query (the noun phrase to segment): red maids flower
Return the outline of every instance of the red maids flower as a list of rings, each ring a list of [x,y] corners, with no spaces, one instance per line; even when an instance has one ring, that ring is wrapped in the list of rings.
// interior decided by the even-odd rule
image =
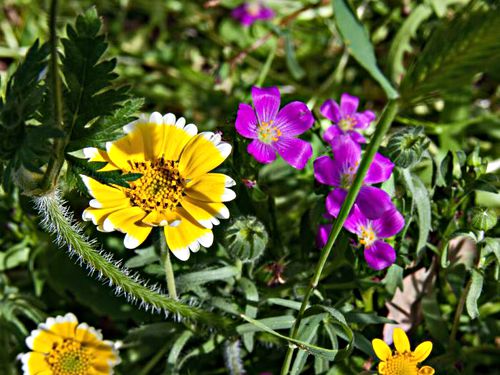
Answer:
[[[326,130],[323,136],[324,140],[331,144],[335,138],[341,135],[347,135],[352,138],[355,142],[362,143],[366,142],[365,138],[358,132],[365,129],[375,120],[376,116],[372,111],[356,112],[359,104],[359,98],[345,93],[341,97],[340,107],[334,100],[329,99],[324,102],[321,107],[321,113],[327,118],[332,121],[333,125]]]
[[[277,87],[262,88],[252,87],[252,96],[254,107],[243,103],[239,107],[235,126],[238,133],[242,136],[253,140],[248,146],[247,151],[258,161],[265,164],[270,163],[276,159],[276,152],[290,165],[298,169],[303,169],[312,155],[312,148],[309,143],[295,137],[310,129],[314,122],[312,114],[304,103],[296,101],[289,103],[280,110],[280,93]]]
[[[231,16],[245,26],[249,26],[253,24],[256,20],[268,20],[273,18],[275,14],[273,10],[262,5],[262,3],[257,1],[251,2],[246,2],[236,8],[232,11]]]
[[[327,195],[326,206],[328,213],[334,217],[337,217],[341,206],[354,179],[361,159],[361,147],[349,137],[345,136],[340,136],[332,144],[333,159],[328,156],[323,156],[316,159],[314,163],[314,171],[316,180],[323,184],[332,186],[335,188]],[[381,189],[369,185],[380,183],[385,181],[390,177],[394,164],[387,158],[377,153],[366,175],[362,186],[356,199],[356,203],[363,214],[370,219],[376,219],[380,217],[387,211],[394,208],[394,206],[388,193]]]

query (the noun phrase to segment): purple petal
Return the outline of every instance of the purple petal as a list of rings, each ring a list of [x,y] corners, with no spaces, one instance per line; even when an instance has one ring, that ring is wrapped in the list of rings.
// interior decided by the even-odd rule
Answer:
[[[361,149],[360,145],[355,142],[347,135],[343,136],[340,136],[334,139],[331,144],[334,156],[334,160],[340,165],[356,168],[358,165],[361,158]]]
[[[247,152],[253,156],[258,162],[266,164],[273,162],[276,158],[276,153],[274,149],[269,145],[262,142],[255,138],[247,147]]]
[[[248,5],[245,3],[232,10],[231,15],[235,20],[239,21],[242,25],[246,26],[250,26],[252,23],[256,21],[256,18],[249,13],[247,9]]]
[[[293,138],[282,137],[273,144],[275,148],[281,157],[289,164],[293,167],[297,169],[303,169],[309,160],[312,156],[312,146],[307,142],[301,139]]]
[[[252,89],[252,97],[255,109],[258,119],[260,123],[267,122],[271,120],[275,120],[277,114],[279,110],[280,102],[280,93],[277,87],[260,88],[255,86]]]
[[[372,226],[378,238],[387,238],[391,237],[395,235],[402,230],[405,224],[404,218],[400,212],[395,208],[388,211],[380,218],[373,221]]]
[[[388,193],[381,189],[375,187],[369,186],[362,186],[356,199],[356,203],[363,214],[368,218],[373,220],[379,218],[383,215],[388,211],[395,208]]]
[[[324,224],[319,226],[318,231],[316,237],[316,246],[319,248],[323,248],[326,244],[328,240],[328,238],[332,228],[332,224]]]
[[[333,100],[331,99],[327,99],[322,105],[320,109],[321,114],[328,119],[334,122],[334,123],[338,123],[342,117],[339,105]]]
[[[327,185],[334,186],[336,187],[340,185],[340,170],[337,166],[335,162],[328,156],[321,156],[314,161],[314,175],[316,180],[321,183]]]
[[[250,105],[241,103],[239,106],[235,126],[238,133],[244,137],[253,139],[257,138],[258,121],[256,117],[253,109]]]
[[[391,175],[394,165],[391,160],[378,153],[377,152],[368,170],[364,180],[364,184],[375,184],[383,182],[389,179]]]
[[[370,123],[374,121],[376,117],[376,115],[371,111],[368,110],[361,113],[358,113],[354,115],[354,116],[356,120],[356,124],[353,128],[360,129],[365,129],[369,127]]]
[[[396,254],[394,248],[385,242],[377,240],[370,246],[365,248],[364,253],[365,259],[369,267],[375,270],[381,270],[390,266],[395,262],[396,258]]]
[[[263,7],[265,6],[260,6],[260,9],[257,15],[256,14],[256,18],[264,20],[272,19],[273,18],[275,14],[273,10],[271,8]]]
[[[327,143],[331,144],[337,137],[342,135],[344,134],[341,128],[336,125],[333,125],[326,129],[326,130],[323,135],[323,138]]]
[[[281,109],[277,115],[274,125],[280,130],[285,137],[299,135],[306,131],[313,125],[314,121],[313,115],[306,105],[301,102],[295,101],[288,104]]]
[[[357,205],[354,205],[348,217],[344,223],[344,228],[350,232],[356,234],[360,234],[360,226],[368,227],[369,220],[360,210]]]
[[[340,108],[343,115],[353,115],[356,111],[358,107],[359,103],[359,98],[353,96],[346,93],[343,93],[341,97],[341,101]]]
[[[352,131],[348,131],[347,133],[353,141],[357,143],[362,144],[366,143],[366,139],[360,133],[350,130]]]
[[[326,199],[326,208],[329,214],[333,216],[333,217],[337,217],[341,207],[344,201],[347,194],[347,191],[344,189],[339,188],[332,190],[328,195]]]

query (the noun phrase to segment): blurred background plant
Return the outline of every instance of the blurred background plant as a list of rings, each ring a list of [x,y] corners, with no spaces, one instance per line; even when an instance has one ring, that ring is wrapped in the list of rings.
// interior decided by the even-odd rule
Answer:
[[[84,123],[68,151],[76,151],[91,140],[97,144],[119,134],[119,128],[138,111],[172,112],[187,118],[204,130],[217,130],[234,146],[231,160],[221,168],[237,180],[237,200],[229,206],[233,219],[215,229],[216,245],[193,256],[188,263],[175,262],[178,289],[185,301],[234,318],[228,333],[188,320],[177,321],[147,312],[121,298],[73,261],[41,229],[31,199],[21,193],[14,182],[29,180],[47,161],[48,139],[60,136],[46,120],[51,115],[35,111],[42,97],[48,50],[40,43],[32,51],[32,59],[24,59],[35,40],[49,41],[48,1],[4,0],[0,11],[0,56],[2,141],[0,152],[3,187],[0,196],[0,345],[0,373],[19,374],[16,354],[25,351],[24,336],[47,316],[73,311],[79,319],[103,330],[106,338],[122,341],[119,374],[226,373],[278,373],[286,351],[284,342],[271,333],[233,317],[240,312],[286,335],[320,255],[313,245],[317,227],[323,220],[325,188],[314,183],[312,162],[300,173],[280,160],[261,168],[246,153],[244,140],[236,136],[234,125],[238,103],[248,102],[251,85],[280,86],[284,103],[300,99],[313,108],[318,122],[305,138],[312,143],[315,157],[329,151],[319,136],[330,122],[321,118],[318,108],[326,98],[338,99],[344,91],[360,97],[365,106],[380,115],[388,90],[359,57],[357,39],[346,48],[346,30],[357,29],[334,18],[344,2],[316,0],[271,0],[264,2],[277,13],[274,19],[245,27],[229,16],[241,0],[184,1],[157,0],[65,1],[60,4],[58,26],[62,37],[78,15],[95,6],[102,19],[109,46],[103,57],[118,61],[105,86],[117,90],[114,108],[97,108],[101,133]],[[300,340],[319,347],[338,349],[352,343],[353,351],[330,359],[300,351],[292,365],[291,373],[352,374],[375,368],[369,340],[376,337],[392,338],[390,323],[396,320],[409,330],[412,343],[431,339],[435,348],[428,363],[440,374],[496,374],[500,356],[499,294],[500,230],[495,221],[500,207],[498,171],[500,164],[500,131],[498,78],[500,14],[497,1],[437,0],[418,1],[359,0],[349,2],[369,33],[379,67],[399,89],[403,104],[381,152],[396,162],[395,174],[382,187],[395,196],[398,209],[405,215],[406,225],[394,240],[398,261],[385,272],[376,272],[365,266],[347,233],[341,233],[314,294],[315,303],[334,308],[336,312],[310,311],[299,331]],[[137,251],[125,251],[119,236],[103,235],[86,225],[85,233],[97,238],[104,248],[150,283],[163,283],[165,275],[152,239]],[[77,217],[89,202],[75,175],[81,171],[77,152],[69,160],[59,186]],[[9,92],[9,79],[22,61],[32,62],[18,78]],[[114,126],[113,136],[105,126]]]

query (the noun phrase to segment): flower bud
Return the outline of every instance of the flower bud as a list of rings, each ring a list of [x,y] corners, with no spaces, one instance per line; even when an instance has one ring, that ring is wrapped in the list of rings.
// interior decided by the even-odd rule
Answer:
[[[398,166],[404,168],[408,168],[418,163],[422,156],[423,152],[427,149],[430,142],[426,136],[422,127],[409,127],[395,133],[389,140],[387,148],[389,158]]]
[[[226,240],[227,249],[230,256],[243,262],[253,262],[259,258],[263,253],[266,247],[268,240],[268,235],[264,225],[256,218],[252,216],[241,216],[235,220],[233,224],[227,229]]]

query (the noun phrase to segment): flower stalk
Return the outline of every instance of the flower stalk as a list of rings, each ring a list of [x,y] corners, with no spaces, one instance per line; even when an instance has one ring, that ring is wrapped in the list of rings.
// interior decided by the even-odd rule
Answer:
[[[177,299],[178,298],[177,294],[174,274],[172,265],[170,257],[170,251],[168,248],[163,227],[158,228],[159,237],[159,241],[161,256],[166,276],[166,280],[169,297],[173,299]]]
[[[375,132],[371,141],[368,145],[360,164],[358,170],[337,218],[334,223],[327,242],[323,248],[313,276],[301,304],[300,310],[292,328],[291,337],[296,338],[300,325],[306,309],[309,304],[309,300],[314,290],[318,284],[323,270],[336,240],[355,202],[357,196],[362,186],[364,178],[373,159],[393,121],[398,111],[398,102],[392,99],[386,106],[378,123]],[[295,347],[289,346],[281,371],[282,375],[288,374],[291,365]]]

